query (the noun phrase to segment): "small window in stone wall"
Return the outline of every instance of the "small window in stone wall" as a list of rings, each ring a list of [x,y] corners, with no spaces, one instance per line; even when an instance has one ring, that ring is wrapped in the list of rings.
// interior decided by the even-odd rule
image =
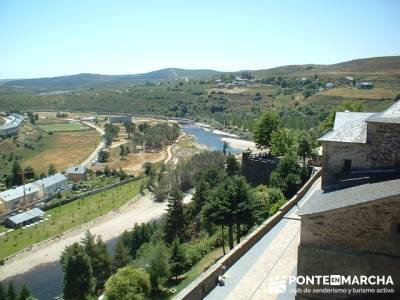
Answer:
[[[400,239],[400,222],[398,221],[394,222],[393,221],[391,228],[392,226],[391,234],[394,239]]]

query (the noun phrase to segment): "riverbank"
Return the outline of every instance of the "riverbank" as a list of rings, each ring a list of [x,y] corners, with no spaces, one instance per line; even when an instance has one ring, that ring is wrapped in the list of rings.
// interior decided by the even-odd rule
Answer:
[[[255,143],[251,141],[244,140],[233,138],[226,137],[222,137],[221,139],[222,141],[227,143],[233,148],[235,148],[240,149],[245,151],[249,149],[250,150],[254,152],[255,151],[257,151],[257,148]]]

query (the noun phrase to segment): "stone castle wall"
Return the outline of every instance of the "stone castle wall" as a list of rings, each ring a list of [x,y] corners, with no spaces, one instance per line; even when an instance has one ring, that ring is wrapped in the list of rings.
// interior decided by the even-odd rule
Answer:
[[[379,275],[391,275],[395,284],[395,290],[400,294],[400,235],[397,231],[397,227],[400,222],[400,195],[388,198],[318,214],[302,216],[301,231],[301,240],[298,252],[298,275]],[[339,295],[303,295],[299,294],[297,299],[331,299],[348,299]],[[299,288],[322,288],[323,286],[304,285]],[[385,294],[386,299],[399,299],[400,295],[396,294],[393,298]],[[364,295],[359,299],[370,299]]]

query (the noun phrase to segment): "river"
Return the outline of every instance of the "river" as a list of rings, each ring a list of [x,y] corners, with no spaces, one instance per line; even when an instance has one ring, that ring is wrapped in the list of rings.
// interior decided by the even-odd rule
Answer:
[[[224,135],[215,133],[209,129],[193,124],[188,125],[183,125],[182,128],[184,132],[194,137],[196,143],[200,145],[204,146],[210,150],[217,151],[222,151],[224,142],[221,140],[224,136]],[[233,148],[228,143],[227,151],[236,154],[243,152],[243,149]],[[225,135],[226,136],[230,135]]]
[[[3,284],[7,284],[8,280],[12,280],[15,285],[19,287],[24,283],[28,286],[34,296],[41,300],[52,300],[62,293],[62,287],[63,275],[60,263],[58,262],[54,262],[52,263],[43,264],[35,267],[29,271],[7,279]],[[223,146],[223,142],[221,139],[224,135],[217,134],[206,128],[193,124],[182,125],[182,130],[187,134],[192,135],[197,143],[208,148],[209,150],[222,151]],[[234,148],[228,145],[227,152],[236,153],[234,154],[240,153],[244,150]],[[108,248],[112,251],[117,239],[113,239],[106,242]]]

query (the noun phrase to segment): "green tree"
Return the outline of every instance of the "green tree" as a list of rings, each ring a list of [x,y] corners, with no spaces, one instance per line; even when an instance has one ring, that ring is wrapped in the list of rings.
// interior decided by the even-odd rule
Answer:
[[[297,140],[297,135],[295,131],[291,129],[285,128],[279,128],[279,129],[273,132],[271,136],[271,153],[276,156],[282,156],[289,152],[296,152],[298,147]]]
[[[99,235],[95,241],[95,237],[88,230],[82,242],[85,252],[89,258],[95,279],[95,290],[97,291],[102,290],[107,279],[111,274],[111,258],[108,253],[107,248],[105,244]]]
[[[22,169],[20,165],[17,161],[14,161],[11,172],[11,183],[13,186],[16,185],[22,185],[23,183],[23,173]]]
[[[360,112],[362,109],[362,104],[359,102],[344,102],[332,109],[328,116],[326,118],[322,123],[320,127],[320,132],[325,132],[333,129],[336,113],[337,112],[343,112],[347,110],[353,112]]]
[[[227,178],[217,186],[212,195],[203,208],[202,213],[206,223],[212,223],[222,226],[221,230],[223,231],[223,225],[228,227],[228,241],[230,249],[233,249],[233,233],[234,227],[236,224],[237,239],[237,243],[240,243],[241,229],[241,224],[250,225],[254,220],[254,204],[250,195],[250,189],[244,178],[240,176],[236,176]]]
[[[110,155],[106,150],[102,149],[101,148],[98,152],[98,160],[100,163],[104,163],[108,161]]]
[[[112,275],[107,281],[105,285],[105,295],[107,300],[140,300],[149,299],[151,291],[151,285],[149,275],[145,271],[141,269],[137,269],[132,266],[126,266],[126,267],[119,269],[116,274]]]
[[[272,133],[278,129],[281,125],[279,118],[276,114],[269,112],[267,112],[261,117],[255,127],[254,132],[254,139],[256,144],[258,148],[263,149],[270,147]]]
[[[154,245],[149,264],[149,269],[148,269],[150,276],[150,280],[152,284],[153,289],[158,290],[162,287],[163,283],[170,277],[170,269],[169,264],[168,251],[165,246],[166,245],[160,244],[156,244],[158,245]]]
[[[296,193],[301,184],[301,175],[302,171],[297,161],[297,157],[292,153],[288,153],[287,155],[283,156],[276,169],[272,172],[271,176],[270,181],[271,186],[279,188],[284,193],[285,197],[289,198]]]
[[[183,209],[183,197],[182,193],[179,189],[175,188],[171,191],[168,202],[167,209],[165,231],[165,237],[167,242],[171,242],[178,237],[181,241],[183,239],[185,219]]]
[[[51,175],[53,175],[57,173],[57,171],[54,165],[53,164],[49,164],[48,173],[49,177]]]
[[[1,282],[0,283],[0,300],[7,300],[7,298],[6,293],[3,286]]]
[[[224,156],[227,152],[228,144],[225,140],[223,143],[223,147],[222,151],[224,154]]]
[[[264,185],[259,185],[252,191],[252,195],[254,198],[255,204],[260,208],[255,211],[258,215],[257,217],[262,220],[268,217],[271,208],[273,204],[282,200],[286,201],[286,199],[282,192],[279,188],[272,188],[274,187],[269,188]]]
[[[194,208],[196,214],[198,214],[199,213],[206,202],[209,196],[210,188],[210,186],[206,180],[202,178],[198,182],[195,187],[195,192],[193,196]]]
[[[304,132],[301,132],[298,138],[298,146],[297,153],[299,157],[303,160],[303,164],[305,164],[306,159],[312,156],[314,149],[316,146],[316,144],[311,136],[307,133],[303,131]]]
[[[113,270],[115,271],[129,264],[131,260],[129,255],[129,251],[121,239],[119,239],[116,244],[115,249],[115,253],[113,259]]]
[[[61,262],[64,273],[63,294],[63,299],[68,300],[77,300],[84,299],[93,294],[95,285],[95,280],[93,276],[93,270],[91,264],[90,259],[83,249],[85,248],[78,243],[74,243],[66,248],[62,254],[61,258]]]
[[[174,276],[176,280],[180,274],[181,275],[185,270],[187,261],[184,249],[182,245],[180,243],[178,239],[175,239],[171,247],[171,252],[169,261],[171,274],[173,276]]]
[[[8,286],[7,293],[7,300],[17,300],[17,296],[14,285],[12,281],[10,281]]]
[[[237,174],[238,174],[239,169],[239,165],[234,155],[229,153],[226,159],[226,171],[228,175],[229,176],[233,176]]]
[[[125,159],[126,155],[127,157],[127,152],[125,147],[124,145],[120,145],[120,153],[121,159]]]
[[[35,177],[35,173],[34,169],[30,166],[27,166],[24,170],[24,174],[26,179],[33,179]]]
[[[31,295],[31,293],[27,286],[24,283],[20,291],[18,298],[18,300],[26,300],[30,299]]]
[[[35,124],[35,117],[33,113],[32,112],[28,112],[27,115],[31,124]]]

